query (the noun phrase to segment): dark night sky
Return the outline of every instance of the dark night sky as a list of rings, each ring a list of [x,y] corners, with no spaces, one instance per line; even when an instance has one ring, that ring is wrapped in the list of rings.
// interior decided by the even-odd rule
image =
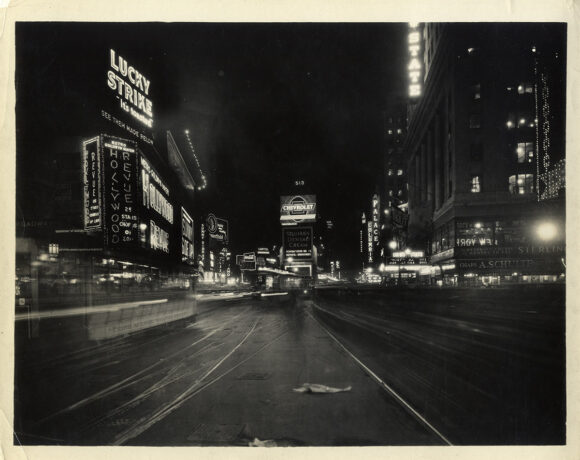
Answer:
[[[208,175],[208,188],[198,194],[198,204],[230,220],[231,243],[235,252],[280,243],[279,196],[288,192],[293,179],[305,179],[308,189],[317,195],[320,215],[334,221],[343,260],[354,262],[358,245],[358,212],[367,208],[380,169],[383,146],[382,113],[396,94],[405,92],[405,24],[265,24],[133,23],[129,24],[59,23],[21,23],[17,29],[17,79],[19,154],[41,155],[37,140],[74,134],[92,135],[91,117],[98,117],[99,92],[106,84],[106,69],[109,47],[114,48],[151,78],[157,121],[176,133],[189,128],[202,168]]]

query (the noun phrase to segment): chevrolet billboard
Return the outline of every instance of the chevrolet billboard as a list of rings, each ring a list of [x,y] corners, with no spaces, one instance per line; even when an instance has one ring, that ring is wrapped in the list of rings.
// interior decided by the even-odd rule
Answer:
[[[280,203],[280,220],[282,225],[285,226],[296,225],[306,223],[312,223],[316,221],[316,195],[292,195],[290,196],[281,196]]]

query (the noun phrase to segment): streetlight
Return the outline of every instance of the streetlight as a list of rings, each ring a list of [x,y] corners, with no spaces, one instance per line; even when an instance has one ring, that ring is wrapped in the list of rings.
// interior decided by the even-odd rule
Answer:
[[[557,235],[558,231],[556,225],[551,222],[543,222],[538,225],[536,229],[536,233],[539,238],[544,241],[548,241],[554,239]]]
[[[397,241],[393,240],[388,243],[389,248],[393,250],[397,248]]]

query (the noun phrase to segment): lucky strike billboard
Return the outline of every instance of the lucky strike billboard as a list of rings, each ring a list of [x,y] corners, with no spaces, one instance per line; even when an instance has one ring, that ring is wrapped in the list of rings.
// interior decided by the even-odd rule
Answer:
[[[282,226],[293,226],[305,223],[312,223],[316,221],[316,195],[291,195],[289,196],[281,196],[280,201],[280,221]]]
[[[101,117],[132,136],[137,140],[150,145],[153,144],[154,105],[151,95],[151,81],[143,71],[138,63],[134,62],[133,58],[125,56],[123,52],[115,48],[109,48],[104,51],[104,97],[101,104]]]

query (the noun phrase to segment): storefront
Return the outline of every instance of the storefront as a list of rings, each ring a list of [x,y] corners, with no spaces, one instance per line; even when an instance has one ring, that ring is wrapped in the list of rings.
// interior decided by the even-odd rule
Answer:
[[[429,259],[434,268],[439,284],[456,283],[460,285],[498,285],[512,283],[531,283],[563,281],[565,276],[565,250],[564,223],[555,218],[548,219],[520,218],[505,218],[500,220],[464,219],[452,220],[435,231],[431,247],[434,254]]]

